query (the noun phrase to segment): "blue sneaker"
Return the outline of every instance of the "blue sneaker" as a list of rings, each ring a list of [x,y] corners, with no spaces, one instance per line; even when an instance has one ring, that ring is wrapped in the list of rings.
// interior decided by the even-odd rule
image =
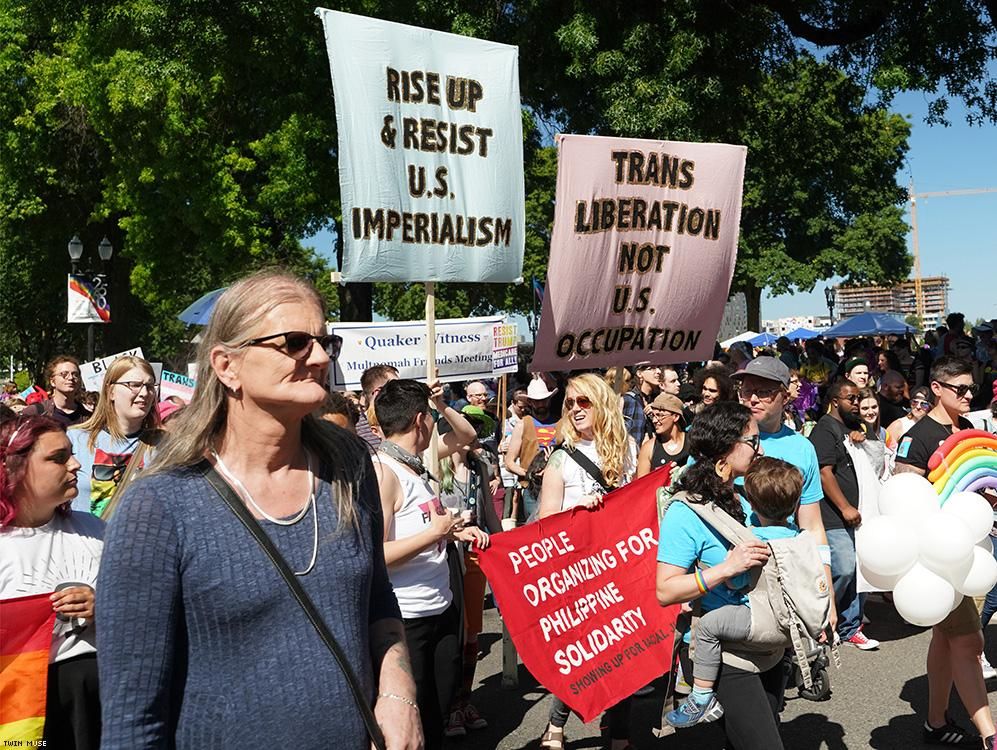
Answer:
[[[714,694],[705,705],[700,705],[690,696],[676,709],[665,715],[665,720],[669,725],[678,729],[694,726],[699,723],[705,723],[715,721],[723,715],[723,708]]]

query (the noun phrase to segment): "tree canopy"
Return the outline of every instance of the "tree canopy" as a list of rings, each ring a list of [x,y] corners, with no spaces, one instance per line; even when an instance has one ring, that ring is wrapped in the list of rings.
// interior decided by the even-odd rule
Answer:
[[[198,296],[258,266],[281,263],[318,279],[333,309],[339,299],[327,280],[329,265],[299,241],[338,221],[340,211],[332,92],[321,29],[310,4],[295,0],[149,3],[144,0],[0,0],[0,316],[0,347],[35,368],[58,349],[81,351],[82,332],[65,325],[66,241],[78,232],[90,257],[105,234],[117,249],[111,265],[112,324],[106,328],[105,354],[139,343],[157,359],[182,359],[188,332],[175,315]],[[987,70],[997,54],[995,0],[803,0],[699,0],[521,1],[487,5],[460,0],[355,0],[335,4],[339,9],[519,45],[524,121],[528,228],[524,278],[545,276],[553,209],[556,157],[551,138],[556,131],[743,143],[749,148],[736,283],[756,306],[761,290],[807,289],[833,273],[851,280],[889,282],[909,271],[897,171],[903,162],[909,125],[885,108],[897,91],[922,90],[935,97],[928,121],[944,124],[948,98],[964,99],[974,122],[997,123],[997,85]],[[462,315],[532,308],[529,285],[440,285],[439,314]],[[362,319],[371,307],[398,319],[422,316],[421,287],[380,286],[342,293],[343,314]]]

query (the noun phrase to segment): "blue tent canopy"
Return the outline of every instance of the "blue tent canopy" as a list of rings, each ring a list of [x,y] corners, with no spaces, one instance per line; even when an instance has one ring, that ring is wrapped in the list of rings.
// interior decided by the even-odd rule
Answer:
[[[821,335],[820,332],[805,328],[806,327],[799,327],[783,335],[791,341],[802,340],[808,340]]]
[[[214,306],[218,298],[227,288],[220,288],[205,294],[193,303],[178,315],[180,321],[193,325],[207,325],[209,319]]]
[[[822,335],[827,338],[843,338],[874,335],[905,334],[915,330],[903,321],[889,314],[878,312],[866,312],[844,320],[824,331]]]
[[[776,343],[777,337],[772,334],[767,332],[764,332],[753,338],[749,339],[749,343],[753,346],[766,346]]]

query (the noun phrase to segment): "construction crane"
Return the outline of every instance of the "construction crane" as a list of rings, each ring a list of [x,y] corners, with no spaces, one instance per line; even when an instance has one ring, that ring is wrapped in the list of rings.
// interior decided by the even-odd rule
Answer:
[[[919,322],[923,326],[925,309],[919,252],[917,214],[917,200],[924,198],[943,197],[965,195],[971,195],[997,192],[997,188],[961,189],[915,193],[914,188],[913,178],[909,184],[908,196],[911,207],[912,239],[914,259],[914,278],[916,311]]]

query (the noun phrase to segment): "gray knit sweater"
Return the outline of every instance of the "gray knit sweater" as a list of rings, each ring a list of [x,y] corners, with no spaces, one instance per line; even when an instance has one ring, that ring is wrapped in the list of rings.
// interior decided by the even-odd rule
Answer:
[[[357,749],[370,747],[353,698],[339,668],[268,558],[209,484],[194,470],[180,470],[141,479],[129,488],[109,526],[97,586],[96,615],[104,750],[138,750],[142,748],[293,748],[297,750]],[[300,580],[342,647],[369,694],[374,694],[368,628],[378,619],[400,617],[383,560],[381,511],[367,456],[358,503],[359,533],[348,526],[339,532],[329,482],[323,481],[317,498],[320,537],[316,567]],[[311,511],[293,527],[261,522],[294,571],[308,566],[313,546],[313,521]]]

